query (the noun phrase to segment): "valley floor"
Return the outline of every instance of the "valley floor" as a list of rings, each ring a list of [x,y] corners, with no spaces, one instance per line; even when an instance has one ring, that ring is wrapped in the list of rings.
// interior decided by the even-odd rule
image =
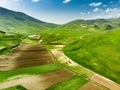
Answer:
[[[25,76],[8,81],[0,83],[0,89],[1,89],[17,85],[21,85],[28,89],[29,90],[44,90],[52,86],[70,78],[75,75],[79,75],[89,81],[81,87],[79,87],[79,90],[105,90],[103,89],[109,90],[107,89],[116,90],[120,90],[120,85],[90,70],[76,63],[66,56],[61,49],[66,45],[53,45],[56,47],[60,47],[56,49],[50,49],[50,51],[44,48],[41,43],[38,44],[22,44],[19,46],[13,49],[10,54],[0,56],[0,70],[3,71],[11,70],[16,69],[27,67],[36,66],[41,65],[58,63],[62,65],[64,67],[57,70],[53,70],[53,71],[35,75]]]

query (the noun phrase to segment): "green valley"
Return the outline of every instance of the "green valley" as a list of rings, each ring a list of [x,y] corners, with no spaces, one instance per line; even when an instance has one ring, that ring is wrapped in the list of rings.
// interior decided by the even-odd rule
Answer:
[[[0,90],[120,90],[120,32],[120,18],[101,19],[85,20],[80,19],[69,22],[65,24],[56,24],[44,22],[34,18],[24,13],[18,11],[14,11],[4,8],[0,7]],[[34,1],[34,5],[32,7],[37,4],[38,1]],[[13,1],[17,3],[17,0]],[[41,0],[42,3],[45,0]],[[33,3],[33,1],[30,2]],[[51,20],[51,16],[50,17]]]

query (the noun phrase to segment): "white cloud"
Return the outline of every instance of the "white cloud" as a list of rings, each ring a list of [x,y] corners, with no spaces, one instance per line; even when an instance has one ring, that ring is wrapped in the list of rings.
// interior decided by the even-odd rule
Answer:
[[[0,6],[3,7],[8,5],[8,3],[12,2],[9,0],[0,0]],[[13,1],[14,0],[12,0],[12,1]]]
[[[41,0],[32,0],[32,2],[39,2]]]
[[[100,6],[104,3],[100,2],[92,2],[94,3],[90,3],[89,6],[96,7]]]
[[[87,12],[80,12],[80,15],[83,16],[90,15],[92,13],[89,11]]]
[[[120,13],[120,9],[118,8],[108,8],[104,11],[107,13],[113,13],[113,15],[117,13],[117,14]]]
[[[91,12],[87,12],[88,15],[92,13]]]
[[[9,8],[13,6],[11,5],[13,5],[18,2],[22,1],[24,0],[0,0],[0,6],[3,7]]]
[[[0,4],[5,4],[7,1],[8,0],[0,0]]]
[[[98,8],[97,7],[93,10],[92,11],[91,13],[89,10],[90,14],[81,12],[80,14],[82,14],[80,18],[82,18],[87,20],[90,19],[88,20],[93,19],[97,19],[102,18],[106,19],[111,18],[116,18],[120,17],[120,8],[108,8],[104,9]],[[97,13],[96,14],[96,12],[97,12]]]
[[[111,4],[114,2],[112,1],[108,2]]]
[[[72,0],[64,0],[63,3],[68,3]]]
[[[113,10],[110,8],[108,8],[104,11],[107,13],[111,12]]]
[[[84,12],[80,12],[80,15],[86,15],[86,13]]]
[[[22,1],[20,0],[13,0],[17,2]]]
[[[103,7],[108,7],[108,5],[103,5]]]
[[[10,2],[10,0],[5,0],[0,0],[0,4],[4,4]],[[12,1],[18,2],[23,0],[11,0]]]
[[[120,17],[120,8],[108,8],[104,10],[101,10],[99,14],[96,16],[94,17],[97,18],[116,18]]]
[[[95,8],[93,11],[93,12],[97,12],[101,10],[99,8]]]

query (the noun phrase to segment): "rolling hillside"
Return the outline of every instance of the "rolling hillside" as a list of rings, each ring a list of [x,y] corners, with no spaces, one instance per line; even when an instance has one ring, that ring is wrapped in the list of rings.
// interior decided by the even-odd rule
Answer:
[[[112,18],[110,19],[101,19],[87,20],[76,20],[68,23],[62,26],[64,30],[66,29],[70,30],[74,30],[73,29],[78,31],[80,30],[84,30],[87,31],[85,30],[92,31],[96,30],[99,31],[97,30],[103,31],[112,30],[113,29],[120,28],[120,18]]]
[[[62,42],[69,43],[79,38],[83,38],[80,36],[86,35],[99,33],[108,31],[113,30],[119,30],[120,28],[120,18],[113,18],[111,19],[103,19],[87,20],[77,20],[61,25],[51,30],[46,30],[42,32],[41,31],[42,38],[44,42]]]
[[[9,32],[13,32],[21,34],[35,34],[41,32],[39,31],[47,30],[53,28],[54,28],[58,25],[53,24],[40,21],[32,17],[20,12],[17,12],[13,11],[0,7],[0,31]]]
[[[85,37],[81,39],[77,40],[74,42],[70,44],[64,48],[64,53],[73,60],[79,64],[92,70],[93,71],[98,73],[116,82],[120,84],[120,70],[119,64],[120,65],[120,34],[120,30],[112,30],[114,31],[105,32],[107,33],[102,33],[94,35],[88,36],[90,37]]]

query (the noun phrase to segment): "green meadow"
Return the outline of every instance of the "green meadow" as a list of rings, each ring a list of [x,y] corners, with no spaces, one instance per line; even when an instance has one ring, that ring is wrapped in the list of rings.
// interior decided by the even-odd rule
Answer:
[[[87,68],[92,70],[93,71],[102,75],[120,84],[120,65],[120,47],[120,31],[118,30],[113,30],[115,31],[111,31],[98,34],[87,37],[82,38],[84,39],[79,39],[68,45],[63,49],[64,53],[74,61],[83,66]]]

